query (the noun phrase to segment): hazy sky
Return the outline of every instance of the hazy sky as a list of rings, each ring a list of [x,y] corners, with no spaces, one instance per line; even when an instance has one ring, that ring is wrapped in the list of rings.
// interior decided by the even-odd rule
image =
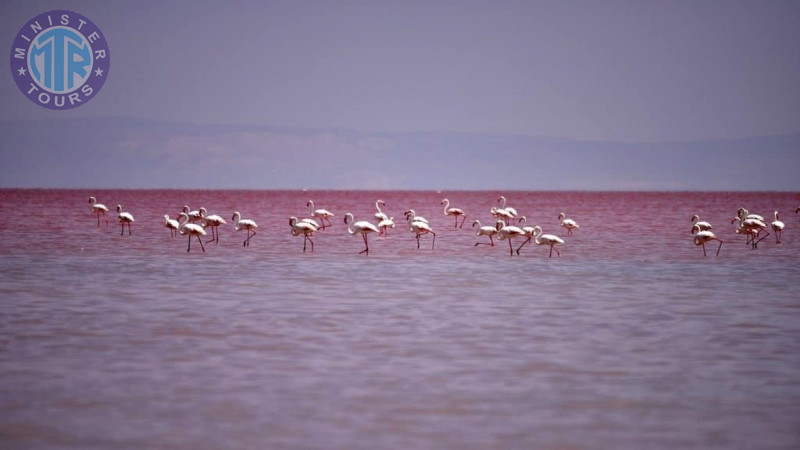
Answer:
[[[795,133],[800,129],[800,1],[786,1],[361,1],[212,2],[180,1],[5,1],[0,5],[0,23],[7,51],[20,27],[37,14],[51,9],[70,9],[87,16],[99,26],[111,45],[111,74],[99,95],[86,105],[69,111],[50,111],[33,104],[19,92],[7,68],[0,83],[0,120],[118,116],[217,124],[262,124],[306,128],[346,128],[369,132],[443,131],[535,135],[628,142],[697,140]]]

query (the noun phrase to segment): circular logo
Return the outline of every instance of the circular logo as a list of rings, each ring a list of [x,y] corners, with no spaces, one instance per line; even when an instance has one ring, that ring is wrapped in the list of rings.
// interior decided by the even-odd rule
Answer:
[[[21,92],[33,102],[43,107],[56,110],[71,109],[86,103],[98,93],[108,76],[110,65],[110,54],[106,40],[100,30],[91,20],[76,12],[65,10],[54,10],[39,14],[22,27],[16,36],[11,49],[10,62],[12,74]]]

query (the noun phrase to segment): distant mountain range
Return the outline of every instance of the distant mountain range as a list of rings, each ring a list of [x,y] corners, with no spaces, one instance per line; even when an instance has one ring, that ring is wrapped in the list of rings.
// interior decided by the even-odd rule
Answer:
[[[266,126],[203,125],[135,119],[109,118],[0,122],[0,187],[50,188],[84,188],[322,189],[561,190],[724,190],[800,191],[800,134],[691,142],[632,143],[575,140],[534,136],[436,132],[402,133],[372,133],[341,129],[297,129]]]

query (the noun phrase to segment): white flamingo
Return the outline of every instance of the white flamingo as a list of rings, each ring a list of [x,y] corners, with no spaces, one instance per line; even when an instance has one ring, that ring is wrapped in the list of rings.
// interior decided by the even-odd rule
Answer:
[[[381,220],[377,225],[379,230],[379,234],[383,234],[384,236],[388,236],[388,229],[390,228],[394,229],[395,227],[394,216],[386,219]]]
[[[190,252],[191,242],[191,237],[196,236],[199,243],[200,243],[202,251],[205,252],[203,243],[200,236],[205,236],[206,232],[200,225],[189,223],[189,217],[187,213],[181,212],[178,217],[184,219],[179,225],[179,233],[182,235],[187,235],[188,239],[187,252]]]
[[[466,214],[462,209],[458,208],[449,208],[450,203],[449,199],[446,198],[442,200],[441,204],[444,205],[443,213],[447,216],[449,215],[454,216],[455,222],[454,228],[462,228],[464,223],[466,219]],[[463,218],[460,225],[458,223],[458,218],[463,215]]]
[[[558,218],[561,222],[560,225],[567,229],[567,234],[572,235],[573,229],[579,229],[579,226],[574,219],[567,218],[565,213],[562,212],[558,214]]]
[[[164,223],[165,227],[170,231],[172,237],[176,237],[178,233],[180,226],[179,221],[172,219],[167,215],[165,213],[164,218],[165,222]]]
[[[219,241],[218,227],[227,223],[221,216],[215,214],[209,215],[205,207],[201,207],[199,210],[203,228],[211,227],[211,232],[212,238],[206,242],[212,242],[218,243]]]
[[[385,201],[379,199],[375,202],[375,206],[377,210],[377,211],[374,215],[375,218],[380,221],[389,219],[388,215],[382,212],[381,208],[380,207],[381,205],[385,206],[386,205]]]
[[[345,216],[344,223],[348,225],[348,233],[351,235],[361,234],[365,245],[365,249],[358,253],[361,254],[366,253],[368,256],[369,249],[367,235],[374,232],[377,233],[379,232],[378,228],[372,223],[365,221],[359,221],[354,223],[350,223],[354,220],[353,214],[348,212]]]
[[[502,220],[498,220],[496,224],[498,231],[497,235],[500,240],[508,240],[509,244],[510,254],[512,257],[514,253],[512,246],[511,239],[515,237],[525,236],[525,232],[520,228],[516,226],[508,225]]]
[[[197,222],[201,220],[202,220],[202,218],[199,210],[195,210],[191,211],[188,205],[183,206],[183,212],[186,213],[188,218],[189,222]]]
[[[133,217],[130,213],[122,211],[122,206],[118,204],[116,208],[118,215],[118,222],[121,223],[121,237],[124,233],[125,224],[128,224],[129,235],[131,235],[131,225],[134,221]]]
[[[497,233],[498,231],[496,227],[488,226],[482,226],[480,220],[475,219],[472,224],[473,229],[477,225],[478,227],[477,236],[488,236],[490,240],[490,243],[480,242],[475,243],[475,246],[482,245],[489,245],[493,247],[495,245],[493,242],[493,238]]]
[[[410,209],[404,212],[405,217],[408,222],[414,221],[418,221],[426,223],[429,223],[427,219],[421,216],[416,215],[415,211],[412,209]]]
[[[109,210],[104,204],[97,203],[95,196],[89,197],[89,202],[91,206],[91,212],[97,215],[97,226],[100,227],[100,216],[103,215],[105,220],[108,227],[108,218],[106,214]]]
[[[499,209],[502,209],[506,211],[511,214],[512,218],[516,216],[518,214],[516,209],[512,207],[506,206],[506,200],[505,196],[500,196],[498,200],[498,202],[502,204],[501,205]]]
[[[502,219],[507,225],[512,218],[516,217],[505,209],[494,207],[490,208],[490,214],[497,219]]]
[[[550,250],[549,257],[551,257],[554,249],[560,258],[560,252],[555,246],[558,244],[565,244],[564,240],[557,236],[549,234],[542,234],[542,228],[537,225],[532,228],[533,232],[528,238],[517,250],[518,255],[520,250],[526,243],[531,242],[531,238],[536,245],[550,245]]]
[[[737,217],[743,218],[746,219],[754,219],[762,222],[766,222],[764,217],[756,214],[750,214],[748,210],[742,207],[740,207],[737,211]]]
[[[332,221],[331,223],[330,218],[336,216],[329,211],[325,209],[315,209],[313,200],[309,200],[306,206],[310,208],[310,213],[312,217],[316,217],[320,219],[321,227],[318,227],[322,230],[329,226],[332,226]],[[325,224],[327,220],[327,225]]]
[[[754,218],[747,218],[746,209],[743,214],[740,214],[740,216],[732,219],[731,222],[736,224],[735,232],[738,234],[746,234],[747,236],[746,245],[751,245],[753,249],[757,249],[757,244],[770,235],[767,231],[765,236],[758,238],[761,232],[766,230],[767,226],[764,222]]]
[[[698,225],[694,225],[693,230],[694,234],[693,237],[693,241],[694,245],[698,246],[702,246],[705,257],[706,254],[705,244],[713,240],[719,241],[719,245],[716,254],[718,256],[723,243],[723,241],[716,237],[712,231],[708,230],[701,230]]]
[[[693,224],[692,229],[692,234],[696,233],[694,230],[695,226],[699,228],[700,231],[708,231],[714,228],[709,222],[705,221],[700,221],[699,215],[695,214],[691,219]]]
[[[780,244],[781,242],[780,240],[781,234],[786,225],[783,222],[779,220],[779,215],[778,211],[774,211],[774,216],[775,220],[771,223],[771,227],[776,237],[776,244]]]
[[[232,215],[232,220],[234,223],[235,231],[240,231],[244,230],[247,231],[247,238],[243,242],[243,246],[249,246],[251,238],[256,235],[256,229],[258,226],[255,221],[248,219],[241,219],[241,214],[238,210]]]
[[[433,234],[432,246],[432,250],[434,248],[435,242],[436,233],[432,229],[428,223],[417,220],[410,220],[408,224],[409,226],[409,231],[415,234],[418,250],[420,247],[420,236],[423,234]]]
[[[311,243],[312,253],[314,250],[314,243],[311,238],[314,232],[318,231],[319,228],[308,222],[300,221],[295,217],[293,216],[289,218],[289,223],[291,228],[291,232],[293,236],[298,236],[302,234],[304,237],[304,244],[303,251],[305,252],[307,247],[306,243],[307,241]]]

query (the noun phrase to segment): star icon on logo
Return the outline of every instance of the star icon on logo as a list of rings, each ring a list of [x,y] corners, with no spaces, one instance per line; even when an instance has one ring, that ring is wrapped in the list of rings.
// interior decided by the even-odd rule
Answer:
[[[94,71],[96,76],[102,76],[103,74],[103,70],[99,68],[98,68]]]
[[[27,72],[25,68],[21,67],[18,69],[18,73],[20,76],[24,76],[26,73]]]

